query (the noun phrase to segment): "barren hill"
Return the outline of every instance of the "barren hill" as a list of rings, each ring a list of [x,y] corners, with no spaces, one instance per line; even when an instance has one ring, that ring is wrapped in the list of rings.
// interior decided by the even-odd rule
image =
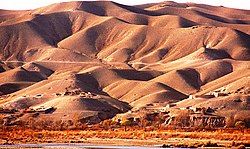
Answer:
[[[43,114],[37,118],[75,119],[84,121],[98,122],[129,110],[158,106],[163,107],[171,103],[177,103],[178,108],[190,106],[219,108],[225,106],[224,110],[217,112],[223,115],[223,111],[234,110],[234,112],[241,111],[250,114],[250,86],[249,82],[250,74],[250,11],[191,3],[176,3],[172,1],[134,6],[128,6],[108,1],[79,1],[77,2],[67,2],[55,4],[32,10],[20,11],[0,10],[0,105],[1,109],[25,111],[45,111],[53,108],[49,114]],[[205,97],[215,93],[227,97],[215,97],[211,99]],[[243,99],[241,105],[233,103],[235,98]],[[24,116],[20,118],[26,119],[28,117]]]

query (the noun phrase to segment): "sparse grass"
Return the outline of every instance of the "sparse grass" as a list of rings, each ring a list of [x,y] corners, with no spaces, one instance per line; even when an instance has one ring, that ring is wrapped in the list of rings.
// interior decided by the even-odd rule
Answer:
[[[199,131],[179,129],[177,130],[153,130],[149,131],[139,128],[127,127],[126,132],[124,128],[120,128],[109,130],[102,130],[100,129],[96,130],[92,130],[90,128],[83,130],[74,130],[56,131],[38,130],[24,129],[2,128],[0,135],[0,140],[8,140],[15,143],[48,143],[52,142],[65,143],[85,143],[89,142],[89,139],[100,139],[105,140],[109,139],[114,140],[119,139],[142,140],[156,140],[155,144],[160,143],[164,144],[164,142],[168,143],[169,140],[175,138],[180,141],[177,143],[172,142],[171,146],[172,145],[182,147],[186,147],[213,146],[226,146],[239,145],[243,144],[245,145],[250,144],[250,129],[240,130],[227,129],[223,130],[213,130]],[[112,142],[105,142],[107,143],[113,143]],[[188,139],[190,141],[184,141]]]

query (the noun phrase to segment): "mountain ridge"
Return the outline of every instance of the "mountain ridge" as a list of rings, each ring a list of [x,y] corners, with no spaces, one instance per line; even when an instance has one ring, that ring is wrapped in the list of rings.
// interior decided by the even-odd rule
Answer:
[[[50,116],[60,119],[63,114],[59,109],[67,110],[69,120],[72,115],[76,115],[78,121],[91,115],[95,117],[97,122],[113,117],[120,113],[130,112],[134,109],[147,108],[151,106],[160,106],[164,108],[167,104],[176,103],[180,106],[191,98],[202,98],[202,101],[198,100],[193,106],[206,107],[205,103],[216,104],[208,102],[203,102],[211,94],[222,93],[225,98],[213,97],[212,102],[223,104],[218,99],[232,103],[235,96],[244,99],[244,104],[249,105],[250,86],[249,82],[250,38],[250,11],[190,3],[165,2],[134,6],[127,6],[113,2],[101,1],[77,1],[54,4],[32,10],[20,11],[0,10],[0,29],[0,107],[10,109],[26,110],[30,108],[54,107],[55,111]],[[223,110],[233,109],[233,114],[240,110],[250,110],[243,106],[238,109],[230,104],[224,104],[230,107]],[[83,107],[81,113],[77,110],[73,111],[74,107],[78,109],[81,104]],[[88,108],[92,103],[98,106]]]

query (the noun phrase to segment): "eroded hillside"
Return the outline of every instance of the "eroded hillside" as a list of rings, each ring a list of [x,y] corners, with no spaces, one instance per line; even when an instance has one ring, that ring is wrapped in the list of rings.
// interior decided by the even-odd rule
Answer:
[[[119,113],[126,117],[133,113],[133,117],[138,117],[146,111],[166,111],[170,112],[170,119],[180,113],[180,109],[189,110],[193,108],[213,109],[212,115],[249,122],[250,104],[250,11],[190,3],[165,2],[152,4],[133,6],[127,6],[112,2],[105,1],[79,2],[81,1],[55,4],[33,10],[21,11],[0,10],[0,111],[4,117],[3,124],[9,125],[14,124],[21,120],[28,120],[32,117],[38,119],[71,120],[87,123],[94,123],[115,117],[120,117]]]

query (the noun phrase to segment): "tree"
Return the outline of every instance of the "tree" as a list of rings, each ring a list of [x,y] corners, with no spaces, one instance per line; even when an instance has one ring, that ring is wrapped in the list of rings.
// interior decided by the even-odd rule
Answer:
[[[241,129],[246,127],[246,123],[243,121],[238,121],[235,123],[235,127]]]
[[[122,127],[123,125],[126,132],[126,127],[131,125],[132,123],[130,120],[126,119],[122,121],[121,123]]]

